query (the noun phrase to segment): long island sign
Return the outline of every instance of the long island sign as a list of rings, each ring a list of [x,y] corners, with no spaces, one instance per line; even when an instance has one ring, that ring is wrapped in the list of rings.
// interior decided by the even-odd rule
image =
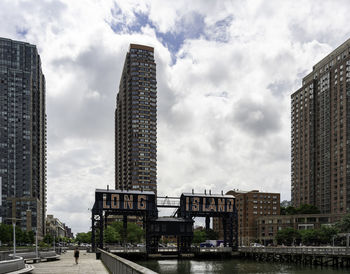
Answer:
[[[145,191],[137,191],[115,190],[105,190],[97,189],[95,193],[95,209],[99,210],[124,211],[151,211],[155,210],[155,195],[153,192]]]
[[[180,207],[183,212],[202,213],[206,213],[210,212],[215,213],[227,213],[234,212],[235,208],[235,200],[234,196],[228,195],[209,195],[195,194],[185,193],[181,195],[180,202]]]

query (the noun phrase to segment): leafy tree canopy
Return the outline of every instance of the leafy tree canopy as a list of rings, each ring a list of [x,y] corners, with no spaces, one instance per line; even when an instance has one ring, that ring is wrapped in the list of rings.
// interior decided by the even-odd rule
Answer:
[[[104,232],[104,241],[107,243],[115,243],[119,242],[121,238],[119,232],[116,231],[114,227],[110,226],[108,226]]]
[[[3,243],[9,243],[12,239],[12,226],[5,224],[1,223],[3,224],[0,224],[0,241]]]
[[[88,233],[83,232],[77,233],[75,240],[76,242],[83,243],[91,243],[91,231],[87,232]]]
[[[320,212],[320,211],[316,206],[307,204],[303,204],[299,206],[301,207],[296,208],[292,206],[285,207],[281,207],[281,215],[289,215],[306,214],[319,214]]]
[[[350,233],[350,213],[346,215],[341,219],[341,220],[336,223],[336,227],[341,231],[339,232],[346,233]]]
[[[205,230],[206,238],[208,240],[217,240],[219,236],[218,233],[219,232],[217,232],[212,229],[208,229],[210,230]]]
[[[204,230],[195,230],[194,232],[193,239],[193,243],[200,243],[205,241],[206,239],[206,234]]]
[[[333,238],[337,235],[338,231],[337,227],[328,226],[323,226],[319,229],[296,230],[292,228],[286,228],[279,231],[278,232],[275,238],[279,245],[280,244],[290,245],[293,243],[297,244],[300,242],[305,245],[309,245],[332,244]]]
[[[291,228],[288,227],[278,231],[275,237],[275,238],[279,245],[280,244],[291,245],[295,240],[299,240],[301,237],[300,232],[292,228]]]
[[[49,234],[46,234],[44,237],[43,241],[47,244],[52,244],[54,239],[52,238],[54,237]]]

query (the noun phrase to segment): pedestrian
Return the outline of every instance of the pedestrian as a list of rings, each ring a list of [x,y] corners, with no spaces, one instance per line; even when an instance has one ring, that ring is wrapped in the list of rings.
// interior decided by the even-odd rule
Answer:
[[[76,247],[74,253],[75,263],[78,264],[79,255],[79,251],[78,247]]]

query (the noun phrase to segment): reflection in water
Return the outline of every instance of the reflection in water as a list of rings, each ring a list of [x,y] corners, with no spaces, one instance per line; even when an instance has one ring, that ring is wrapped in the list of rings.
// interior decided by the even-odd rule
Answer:
[[[159,273],[174,274],[202,273],[209,274],[213,273],[234,274],[252,273],[256,274],[260,273],[279,274],[336,274],[350,273],[350,269],[334,269],[330,267],[324,268],[318,267],[304,266],[289,264],[282,264],[274,262],[267,263],[257,262],[249,260],[230,259],[232,260],[159,260],[137,261],[137,263]]]

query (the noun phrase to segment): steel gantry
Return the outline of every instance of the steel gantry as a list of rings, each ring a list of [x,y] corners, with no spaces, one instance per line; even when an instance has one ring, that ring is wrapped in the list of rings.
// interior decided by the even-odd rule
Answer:
[[[107,216],[113,216],[123,221],[123,230],[122,237],[125,241],[127,234],[127,216],[135,216],[142,221],[145,232],[146,244],[146,249],[147,253],[158,253],[158,244],[161,236],[176,236],[178,243],[178,253],[185,253],[190,251],[193,238],[193,225],[195,217],[206,217],[206,229],[210,228],[210,218],[214,217],[218,217],[223,221],[224,237],[224,246],[232,247],[233,250],[237,250],[238,244],[238,236],[237,213],[235,199],[232,195],[207,194],[183,193],[180,198],[174,197],[156,197],[155,192],[143,191],[113,190],[96,189],[95,194],[95,201],[92,211],[92,248],[95,252],[97,246],[103,250],[103,232],[107,225]],[[172,217],[164,217],[158,218],[158,207],[174,208],[175,210]]]

